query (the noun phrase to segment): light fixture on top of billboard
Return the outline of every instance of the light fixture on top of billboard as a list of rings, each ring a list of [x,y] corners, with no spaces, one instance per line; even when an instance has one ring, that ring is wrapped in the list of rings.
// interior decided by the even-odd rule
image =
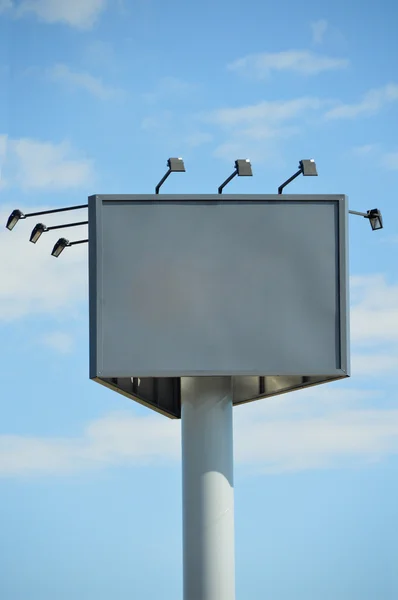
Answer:
[[[314,159],[301,159],[299,163],[298,171],[295,173],[287,180],[279,186],[278,190],[278,194],[282,194],[283,189],[296,178],[300,175],[307,176],[318,176],[316,165]]]
[[[235,169],[231,175],[219,186],[218,190],[218,194],[222,194],[223,189],[236,175],[241,176],[252,176],[252,168],[251,163],[249,159],[236,159],[235,162]]]
[[[168,170],[166,173],[157,185],[155,189],[155,194],[159,194],[160,187],[161,187],[168,177],[172,172],[185,172],[185,167],[183,159],[181,157],[177,158],[169,158],[167,162]]]

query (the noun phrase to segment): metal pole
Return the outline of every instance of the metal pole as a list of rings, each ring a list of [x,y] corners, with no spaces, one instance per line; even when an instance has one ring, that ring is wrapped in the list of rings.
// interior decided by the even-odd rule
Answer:
[[[232,377],[195,377],[182,379],[181,401],[183,520],[183,560],[184,600],[235,600],[234,512],[233,465],[233,432]]]

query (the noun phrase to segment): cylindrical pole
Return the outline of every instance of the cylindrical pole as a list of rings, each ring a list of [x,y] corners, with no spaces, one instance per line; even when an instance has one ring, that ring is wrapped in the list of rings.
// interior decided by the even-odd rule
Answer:
[[[231,377],[196,377],[182,379],[181,402],[182,442],[183,533],[183,564],[184,600],[235,600],[234,510],[233,469],[233,428],[232,381]]]

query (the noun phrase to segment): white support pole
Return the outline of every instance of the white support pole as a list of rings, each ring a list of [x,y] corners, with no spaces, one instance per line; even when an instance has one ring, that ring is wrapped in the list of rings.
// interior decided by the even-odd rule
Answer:
[[[234,510],[233,469],[233,432],[232,377],[196,377],[182,379],[181,402],[182,442],[183,533],[183,562],[184,600],[235,600]]]

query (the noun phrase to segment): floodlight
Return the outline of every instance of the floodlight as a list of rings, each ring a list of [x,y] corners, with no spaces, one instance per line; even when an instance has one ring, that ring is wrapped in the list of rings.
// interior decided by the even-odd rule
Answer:
[[[236,159],[235,162],[235,169],[233,173],[220,185],[218,189],[218,193],[221,194],[223,189],[236,175],[241,176],[252,176],[252,170],[251,163],[249,159]]]
[[[368,216],[372,230],[378,230],[383,228],[383,222],[381,212],[377,209],[372,209],[368,211]]]
[[[30,238],[30,242],[35,243],[36,243],[42,234],[43,233],[47,230],[46,226],[42,223],[38,223],[34,228],[32,231]]]
[[[184,163],[182,158],[169,158],[167,161],[168,170],[166,173],[157,185],[155,189],[155,193],[159,195],[160,188],[168,177],[172,172],[185,172],[185,168]]]
[[[59,257],[59,256],[66,247],[70,245],[70,241],[64,238],[60,238],[56,243],[51,253],[51,255],[55,257]]]
[[[350,210],[349,213],[367,218],[369,220],[372,230],[379,230],[383,228],[383,222],[381,213],[379,209],[372,209],[365,212],[367,213],[355,211]]]
[[[301,159],[299,163],[298,171],[282,184],[278,187],[278,194],[282,194],[282,190],[291,182],[297,177],[301,174],[304,176],[316,176],[318,175],[314,159]]]
[[[303,176],[316,176],[318,175],[315,162],[314,159],[304,159],[299,161],[299,163]]]
[[[52,256],[57,257],[61,254],[66,247],[68,247],[84,243],[88,243],[88,239],[80,240],[75,241],[71,242],[65,238],[60,238],[56,243],[51,253]]]
[[[6,227],[10,230],[12,230],[21,218],[22,219],[26,218],[26,216],[20,210],[16,209],[14,210],[13,210],[7,221]]]
[[[17,209],[12,212],[7,221],[6,227],[10,230],[12,230],[20,219],[25,219],[29,217],[63,212],[85,208],[87,208],[87,204],[80,205],[69,207],[65,207],[57,209],[53,209],[24,214],[23,212]]]
[[[86,225],[88,224],[88,221],[84,221],[82,222],[68,223],[60,225],[53,226],[47,227],[44,224],[40,223],[37,224],[32,231],[30,239],[31,243],[36,243],[40,237],[42,233],[49,231],[77,226]]]

